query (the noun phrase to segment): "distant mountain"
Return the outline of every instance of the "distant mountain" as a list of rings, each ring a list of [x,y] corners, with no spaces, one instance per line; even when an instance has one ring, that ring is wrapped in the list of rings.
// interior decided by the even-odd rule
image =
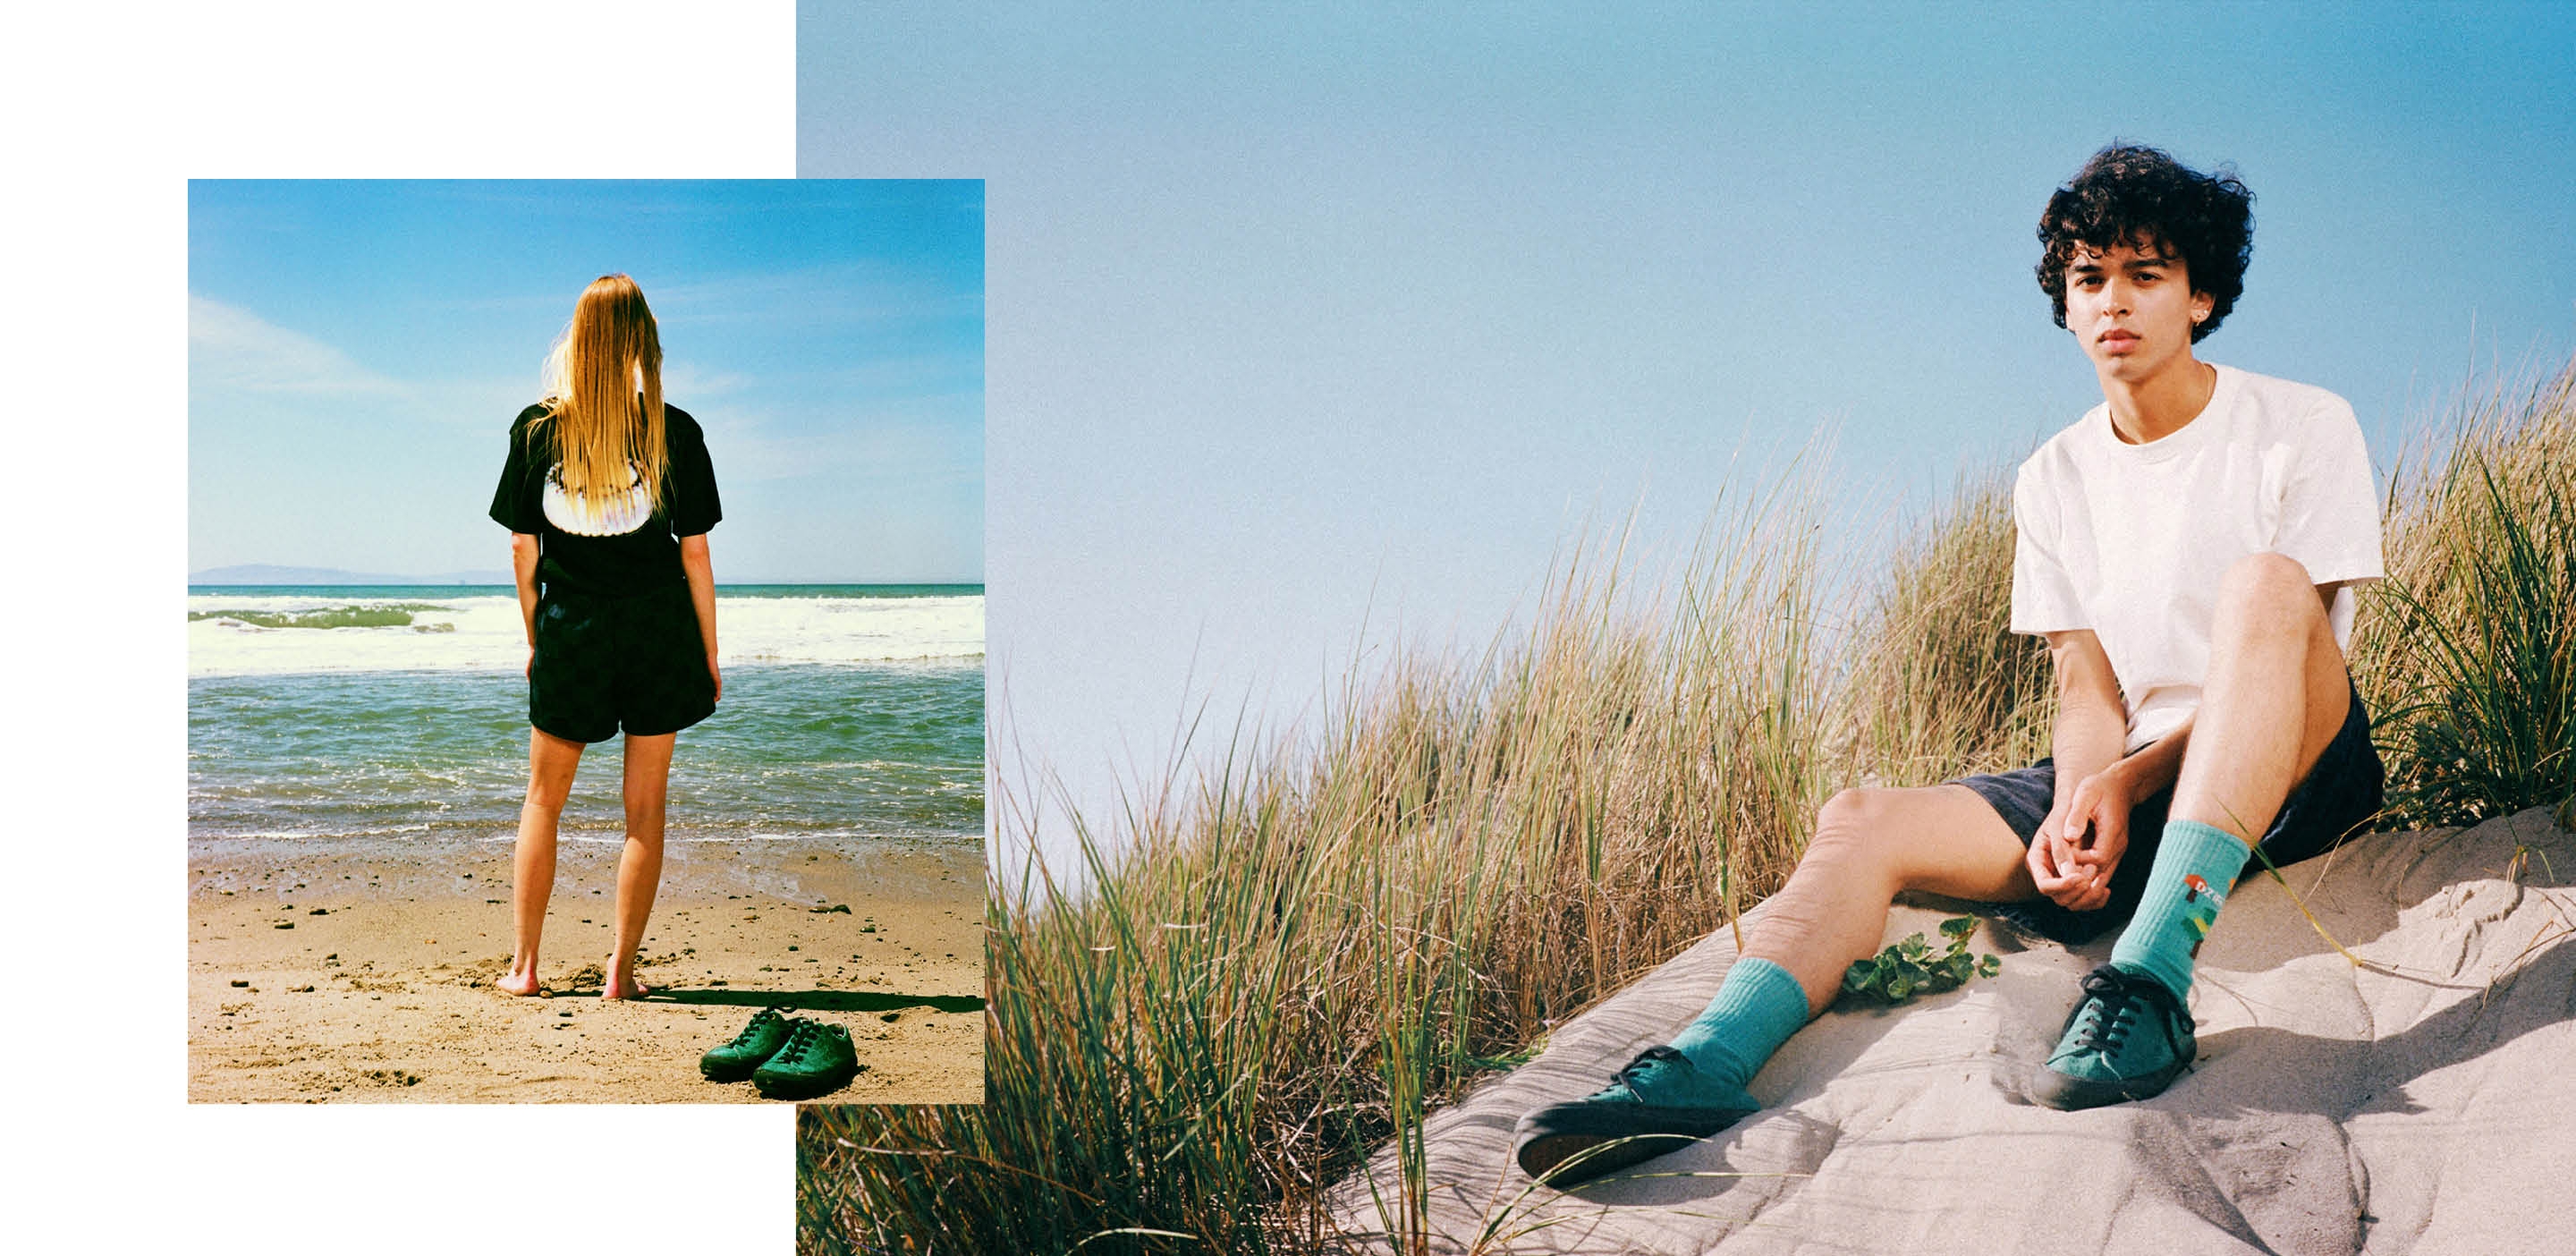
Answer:
[[[192,572],[187,579],[191,585],[388,585],[513,584],[514,576],[506,570],[463,571],[430,575],[409,575],[357,572],[338,569],[256,564],[244,564]]]

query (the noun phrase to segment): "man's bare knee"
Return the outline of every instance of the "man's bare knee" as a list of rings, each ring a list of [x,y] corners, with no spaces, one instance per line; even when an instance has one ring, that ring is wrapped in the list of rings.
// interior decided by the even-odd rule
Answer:
[[[2297,560],[2272,551],[2246,555],[2231,565],[2221,581],[2220,606],[2259,606],[2268,612],[2304,610],[2322,612],[2308,570]]]
[[[1900,890],[1922,890],[1964,897],[2014,898],[2014,877],[2020,870],[2019,842],[1989,807],[1962,788],[1923,789],[1865,788],[1841,791],[1820,810],[1808,858],[1834,870],[1830,875],[1867,877],[1891,895]]]
[[[1890,820],[1901,803],[1900,791],[1872,788],[1852,788],[1839,791],[1820,808],[1806,859],[1863,866],[1884,873],[1897,855],[1899,843],[1892,840]]]

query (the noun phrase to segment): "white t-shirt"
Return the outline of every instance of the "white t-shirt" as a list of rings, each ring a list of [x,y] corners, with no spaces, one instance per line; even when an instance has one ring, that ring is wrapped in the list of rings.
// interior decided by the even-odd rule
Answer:
[[[2095,632],[2119,681],[2128,713],[2127,749],[2133,751],[2178,728],[2199,702],[2220,580],[2234,562],[2254,552],[2276,552],[2301,562],[2315,584],[2366,582],[2383,576],[2377,493],[2361,432],[2348,402],[2320,388],[2219,366],[2211,400],[2193,421],[2159,441],[2124,444],[2114,431],[2106,401],[2047,442],[2019,468],[2014,503],[2017,538],[2009,628],[2021,634],[2086,629]],[[2354,596],[2346,586],[2335,593],[2329,616],[2339,645],[2349,646]]]

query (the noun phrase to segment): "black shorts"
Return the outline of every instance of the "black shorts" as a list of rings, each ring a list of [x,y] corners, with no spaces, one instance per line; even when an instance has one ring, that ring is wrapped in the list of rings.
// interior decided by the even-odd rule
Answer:
[[[530,723],[553,736],[586,743],[607,740],[622,730],[629,735],[659,735],[684,729],[713,713],[715,693],[691,596],[685,582],[624,598],[587,594],[549,584],[538,601],[529,696]]]
[[[2258,845],[2262,855],[2280,867],[2321,854],[2358,832],[2382,807],[2383,766],[2369,735],[2370,720],[2355,689],[2344,722],[2307,776],[2292,790]],[[2136,803],[2129,814],[2127,848],[2111,877],[2109,903],[2095,911],[2071,911],[2046,898],[1999,906],[1994,914],[2064,944],[2078,945],[2127,920],[2141,901],[2172,800],[2170,786]],[[1973,775],[1954,782],[1972,789],[1998,813],[2027,847],[2054,804],[2055,772],[2051,758],[2030,767],[2006,773]],[[2250,854],[2240,878],[2262,867],[2262,859]]]

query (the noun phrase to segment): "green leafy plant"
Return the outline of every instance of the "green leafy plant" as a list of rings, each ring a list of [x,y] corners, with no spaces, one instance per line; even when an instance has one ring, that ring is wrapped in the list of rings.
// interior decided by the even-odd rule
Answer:
[[[1888,1004],[1900,1003],[1918,994],[1938,993],[1959,987],[1973,976],[1993,977],[2000,969],[2000,959],[1993,954],[1971,955],[1968,940],[1976,925],[1974,917],[1962,916],[1943,921],[1938,930],[1947,940],[1946,948],[1936,955],[1923,934],[1915,933],[1869,959],[1856,962],[1848,968],[1841,984],[1846,995],[1868,995]]]

